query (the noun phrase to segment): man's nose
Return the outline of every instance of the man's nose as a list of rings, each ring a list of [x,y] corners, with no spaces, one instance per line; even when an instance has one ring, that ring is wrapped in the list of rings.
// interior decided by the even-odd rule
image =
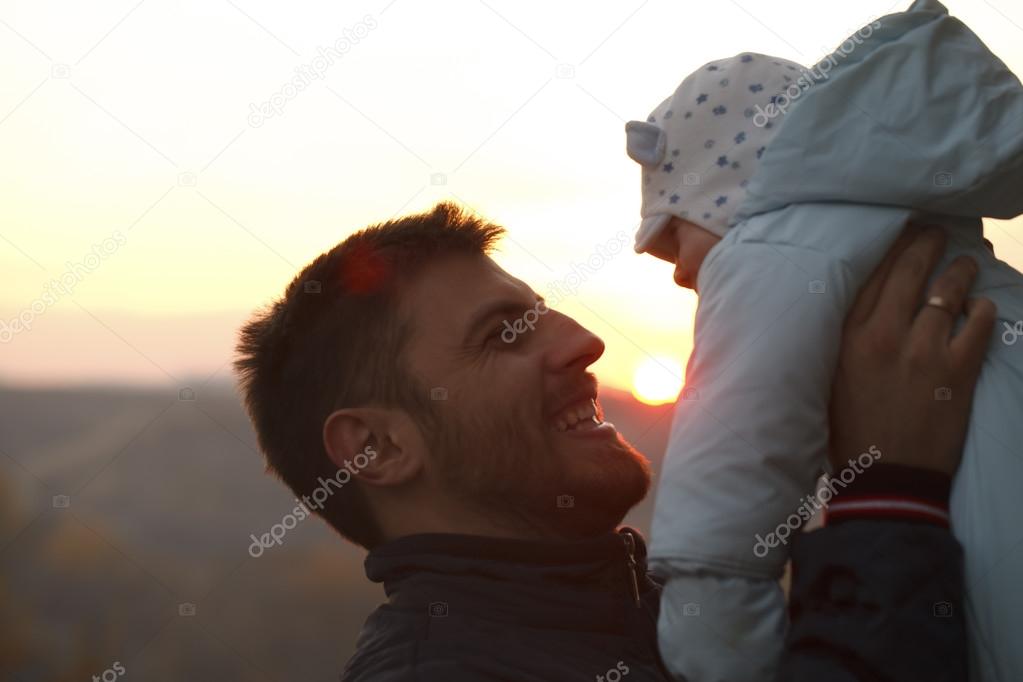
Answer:
[[[605,344],[601,339],[570,317],[552,310],[550,314],[553,318],[547,326],[546,344],[548,344],[547,355],[547,363],[552,370],[561,371],[568,369],[576,369],[583,370],[598,360],[604,354]]]

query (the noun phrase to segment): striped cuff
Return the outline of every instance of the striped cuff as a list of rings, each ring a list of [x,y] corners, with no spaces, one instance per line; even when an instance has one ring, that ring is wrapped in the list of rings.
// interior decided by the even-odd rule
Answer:
[[[876,463],[866,469],[832,498],[825,512],[825,525],[835,525],[846,521],[865,519],[883,519],[930,524],[949,528],[949,500],[952,478],[939,472],[904,465]]]

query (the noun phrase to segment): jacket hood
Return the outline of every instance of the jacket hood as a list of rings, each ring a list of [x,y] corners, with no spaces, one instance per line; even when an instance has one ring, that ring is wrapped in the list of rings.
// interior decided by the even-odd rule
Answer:
[[[860,30],[809,71],[810,78],[788,93],[782,114],[779,107],[773,122],[781,126],[762,158],[761,165],[747,187],[747,196],[732,225],[754,215],[802,202],[848,202],[906,207],[943,215],[1007,218],[1023,213],[1023,85],[963,22],[949,16],[938,0],[918,0],[905,12],[888,15]]]

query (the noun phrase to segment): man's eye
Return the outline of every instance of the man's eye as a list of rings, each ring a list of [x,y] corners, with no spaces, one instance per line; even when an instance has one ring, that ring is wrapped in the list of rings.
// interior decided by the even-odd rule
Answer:
[[[514,342],[514,338],[512,338],[512,332],[509,327],[502,325],[493,329],[487,337],[486,342],[489,344],[495,344],[506,345]]]

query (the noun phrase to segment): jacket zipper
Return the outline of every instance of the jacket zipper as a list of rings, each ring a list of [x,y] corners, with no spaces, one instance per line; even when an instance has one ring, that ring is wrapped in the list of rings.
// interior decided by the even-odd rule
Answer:
[[[636,608],[641,607],[641,602],[639,592],[637,573],[637,563],[635,557],[635,540],[631,533],[625,532],[620,535],[622,536],[625,546],[627,560],[626,561],[630,582],[631,592]]]

